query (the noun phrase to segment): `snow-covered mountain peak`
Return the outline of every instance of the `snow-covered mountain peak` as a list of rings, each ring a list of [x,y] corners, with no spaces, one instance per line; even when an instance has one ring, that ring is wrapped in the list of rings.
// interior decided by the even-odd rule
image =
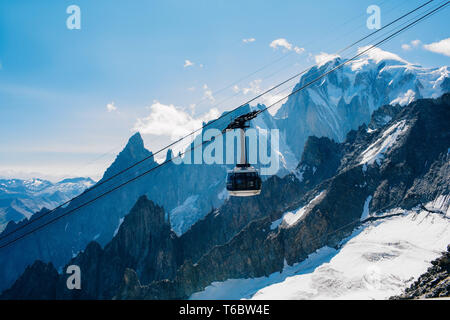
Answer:
[[[375,110],[384,105],[393,104],[405,105],[420,98],[435,98],[450,90],[450,74],[448,65],[437,68],[426,68],[410,63],[397,55],[378,48],[374,48],[359,57],[333,72],[328,74],[305,89],[289,97],[285,104],[283,104],[274,116],[281,134],[285,137],[289,147],[297,158],[301,156],[304,144],[308,136],[326,136],[338,142],[344,141],[347,132],[357,129],[361,124],[370,122],[370,116]],[[344,60],[338,56],[321,54],[320,63],[302,76],[294,91],[313,81],[326,72],[341,64]],[[366,48],[361,48],[359,52],[363,52]]]
[[[330,54],[322,52],[321,53],[315,56],[315,61],[317,65],[318,68],[320,68],[324,66],[325,65],[330,66],[335,65],[338,63],[342,62],[342,57],[336,54]]]
[[[377,64],[381,62],[390,63],[400,63],[409,65],[410,63],[394,53],[383,50],[380,48],[375,47],[368,50],[371,46],[364,46],[366,47],[362,47],[358,48],[358,54],[365,52],[361,57],[363,57],[359,60],[367,59],[365,60],[371,60]]]

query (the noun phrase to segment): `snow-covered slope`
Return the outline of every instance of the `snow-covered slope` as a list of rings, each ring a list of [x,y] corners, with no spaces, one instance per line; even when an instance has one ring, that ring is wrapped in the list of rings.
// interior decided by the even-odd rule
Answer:
[[[34,213],[39,211],[44,208],[52,209],[62,203],[78,195],[88,188],[92,186],[95,182],[89,178],[78,178],[66,179],[56,183],[45,180],[36,178],[27,180],[13,179],[6,179],[0,180],[0,230],[1,232],[9,221],[17,222],[25,218],[30,218]]]
[[[400,293],[429,267],[431,261],[438,257],[450,241],[450,210],[447,209],[446,216],[421,210],[408,211],[399,209],[395,211],[400,215],[385,218],[375,221],[368,221],[354,231],[352,235],[343,241],[339,249],[324,247],[312,254],[305,260],[292,266],[286,265],[281,273],[274,273],[267,277],[251,279],[230,279],[224,282],[215,282],[201,292],[192,295],[190,299],[352,299],[385,299]],[[448,202],[439,209],[448,208]]]

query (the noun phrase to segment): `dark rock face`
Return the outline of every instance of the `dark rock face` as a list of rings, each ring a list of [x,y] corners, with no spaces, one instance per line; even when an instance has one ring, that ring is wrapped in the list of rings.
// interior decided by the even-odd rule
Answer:
[[[304,186],[308,189],[331,177],[336,173],[343,155],[343,149],[342,145],[335,142],[334,141],[324,137],[319,138],[312,136],[308,138],[305,144],[304,150],[301,161],[298,166],[296,173],[298,178],[304,182]]]
[[[118,293],[113,299],[136,299],[142,295],[141,291],[141,284],[139,280],[138,276],[134,270],[127,268],[124,274],[123,280],[119,288]]]
[[[368,126],[369,129],[374,130],[381,128],[391,121],[401,110],[403,108],[399,105],[384,105],[376,110],[372,113],[371,120]]]
[[[442,256],[431,262],[432,266],[411,285],[411,287],[407,288],[404,293],[398,296],[391,297],[390,299],[416,299],[433,298],[450,297],[450,244],[447,248],[447,252],[444,252]]]
[[[82,291],[86,297],[104,299],[111,299],[117,289],[127,268],[133,268],[142,280],[148,282],[173,277],[181,261],[177,255],[180,251],[176,236],[170,229],[170,225],[165,219],[164,210],[143,196],[137,202],[129,214],[125,218],[117,234],[109,244],[103,249],[95,242],[91,242],[84,252],[80,254],[69,263],[78,265],[82,271],[82,278],[87,280]]]
[[[408,208],[423,204],[448,191],[450,132],[448,126],[450,122],[450,93],[437,100],[420,100],[395,113],[390,121],[369,133],[365,125],[349,133],[345,142],[338,144],[326,138],[309,138],[300,164],[295,172],[283,178],[273,177],[264,182],[262,195],[246,199],[231,198],[220,209],[212,211],[179,238],[173,233],[162,209],[144,197],[140,198],[124,221],[115,237],[103,250],[95,241],[68,264],[78,264],[82,271],[82,292],[69,292],[57,284],[56,298],[137,299],[183,299],[204,288],[214,281],[223,281],[230,278],[261,277],[282,270],[285,261],[290,265],[303,260],[311,253],[326,245],[334,247],[359,224],[366,199],[371,195],[370,212],[375,215],[396,207]],[[407,126],[389,150],[384,150],[380,162],[366,163],[362,160],[362,153],[373,147],[377,148],[400,122]],[[285,212],[295,210],[303,206],[304,214],[290,225],[280,220]],[[22,292],[19,284],[15,285],[1,297],[20,298],[27,295],[28,291]],[[21,278],[32,277],[33,270],[28,270]],[[63,276],[59,276],[57,283],[62,283]]]
[[[450,117],[450,94],[445,94],[442,98],[435,100],[420,100],[412,103],[398,114],[397,121],[404,121],[410,128],[407,133],[399,138],[398,142],[400,146],[392,156],[384,162],[380,169],[380,173],[385,176],[375,194],[373,205],[376,210],[381,210],[385,207],[399,206],[408,209],[420,203],[431,201],[440,194],[448,192],[448,180],[449,176],[448,163],[448,149],[450,145],[450,137],[448,124]]]
[[[11,288],[2,293],[1,299],[17,299],[17,293],[20,292],[20,299],[39,300],[55,299],[57,288],[59,281],[59,276],[57,271],[51,263],[46,264],[43,262],[38,260],[28,267],[27,267],[24,273],[14,284]]]

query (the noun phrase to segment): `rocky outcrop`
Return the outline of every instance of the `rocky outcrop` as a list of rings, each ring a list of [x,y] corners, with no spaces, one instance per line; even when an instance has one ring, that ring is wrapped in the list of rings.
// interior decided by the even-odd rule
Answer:
[[[312,187],[336,174],[338,168],[339,168],[344,149],[341,144],[339,144],[334,141],[324,137],[318,138],[319,137],[310,136],[305,144],[304,150],[301,161],[294,173],[299,180],[303,183],[302,186],[304,190],[306,189],[310,190]]]
[[[129,214],[125,218],[116,235],[110,243],[103,249],[95,242],[91,242],[83,253],[71,260],[69,264],[79,265],[83,273],[84,284],[82,292],[87,297],[101,299],[110,299],[115,293],[127,268],[133,268],[142,280],[146,282],[173,277],[181,262],[179,254],[179,244],[176,235],[171,231],[169,223],[165,219],[165,210],[143,196],[137,202]]]
[[[11,288],[3,292],[0,298],[5,300],[18,298],[17,293],[20,293],[20,299],[25,300],[42,300],[55,299],[57,290],[59,283],[59,275],[57,271],[51,263],[47,264],[38,260],[30,266],[28,266],[23,274],[14,284]]]
[[[381,128],[384,126],[394,118],[400,112],[402,108],[400,105],[396,104],[394,105],[385,105],[379,108],[372,113],[371,120],[369,124],[368,123],[368,128],[371,130],[376,130]]]
[[[447,248],[447,252],[444,252],[441,257],[431,262],[432,266],[428,268],[427,272],[420,276],[410,287],[406,289],[404,293],[398,296],[391,297],[390,299],[422,299],[435,298],[450,297],[450,244]]]

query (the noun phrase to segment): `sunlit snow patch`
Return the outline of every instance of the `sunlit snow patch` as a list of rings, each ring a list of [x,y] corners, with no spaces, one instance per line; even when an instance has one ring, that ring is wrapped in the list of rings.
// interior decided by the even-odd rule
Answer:
[[[390,104],[393,105],[398,104],[402,106],[404,106],[414,101],[415,99],[415,93],[413,90],[409,89],[409,90],[400,96],[393,100],[392,100]]]
[[[362,152],[360,164],[368,164],[372,165],[376,162],[379,166],[384,158],[384,154],[392,148],[396,142],[398,138],[406,132],[409,128],[404,119],[392,125],[384,132],[380,138],[369,146],[366,150]]]
[[[294,212],[289,211],[283,214],[283,215],[280,219],[273,221],[270,228],[273,230],[277,228],[281,225],[283,227],[290,227],[296,224],[313,205],[315,205],[325,192],[326,191],[322,191],[315,197],[306,205],[302,207],[301,207]]]
[[[193,224],[204,216],[202,212],[198,207],[197,201],[200,195],[192,195],[187,198],[183,203],[170,211],[170,220],[173,231],[179,236],[188,230]]]
[[[364,220],[369,217],[369,206],[372,199],[372,196],[368,196],[365,201],[363,209],[363,212],[360,219],[361,221]]]
[[[445,194],[447,195],[441,195],[439,196],[434,200],[426,204],[425,203],[425,208],[428,210],[442,213],[443,214],[450,218],[450,194]]]
[[[119,222],[117,227],[114,232],[113,236],[116,236],[120,228],[120,227],[124,220],[124,217],[123,217],[119,219]]]

